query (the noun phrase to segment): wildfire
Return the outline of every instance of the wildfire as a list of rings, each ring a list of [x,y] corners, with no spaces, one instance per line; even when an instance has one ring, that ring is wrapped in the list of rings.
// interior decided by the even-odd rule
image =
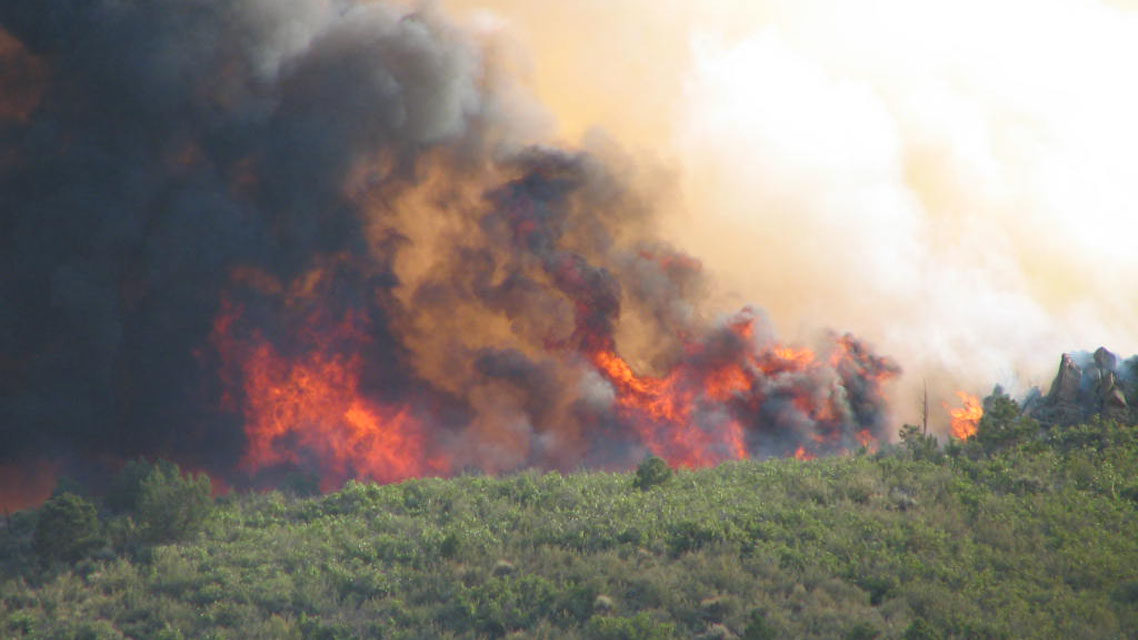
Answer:
[[[855,446],[874,448],[877,440],[867,428],[848,435],[849,410],[843,407],[839,392],[820,393],[820,386],[812,381],[825,370],[854,371],[860,376],[871,370],[868,380],[886,380],[894,372],[873,360],[857,359],[862,353],[849,338],[836,340],[829,360],[819,360],[811,349],[780,346],[761,348],[754,342],[754,319],[744,314],[725,328],[734,338],[737,351],[729,361],[698,365],[709,345],[691,343],[686,350],[692,358],[679,364],[662,377],[637,376],[630,365],[610,348],[592,352],[591,361],[615,388],[621,416],[630,421],[649,450],[675,466],[696,467],[748,456],[748,447],[744,424],[761,431],[766,405],[784,407],[779,415],[793,415],[812,424],[816,430],[801,437],[805,441],[791,454],[800,459],[813,459],[821,452],[839,453]]]
[[[694,380],[680,368],[663,378],[639,377],[620,356],[610,350],[593,353],[593,362],[615,387],[621,413],[630,421],[648,448],[674,466],[689,467],[709,466],[729,459],[740,459],[746,455],[741,424],[733,418],[721,418],[714,429],[704,429],[697,422],[695,414],[705,400],[722,400],[734,391],[742,391],[750,386],[744,373],[738,368],[725,367],[712,372],[702,380]]]
[[[358,352],[349,354],[335,352],[330,346],[334,338],[357,345],[367,340],[351,316],[299,354],[288,358],[259,334],[241,344],[230,334],[241,312],[230,305],[215,321],[214,342],[240,377],[247,448],[241,464],[250,472],[285,463],[320,468],[323,489],[332,489],[350,478],[360,477],[385,482],[444,472],[450,467],[446,457],[429,453],[423,426],[408,406],[385,406],[362,392],[360,383],[363,361]]]
[[[799,460],[803,461],[807,461],[816,459],[818,457],[816,455],[810,452],[803,446],[799,446],[796,450],[793,457]]]
[[[978,397],[963,391],[955,392],[964,406],[957,408],[950,408],[945,404],[951,417],[951,436],[963,440],[973,437],[977,432],[979,422],[983,415],[983,407]]]

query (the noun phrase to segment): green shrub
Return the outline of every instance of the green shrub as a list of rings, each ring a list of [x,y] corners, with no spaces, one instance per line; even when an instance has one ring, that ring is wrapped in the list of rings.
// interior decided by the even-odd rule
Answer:
[[[940,640],[942,636],[932,625],[922,618],[917,618],[907,627],[903,635],[903,640]]]
[[[76,562],[101,544],[98,535],[98,522],[94,505],[85,499],[72,493],[63,493],[47,501],[40,510],[36,527],[33,536],[33,548],[43,562],[57,561]]]
[[[989,396],[983,400],[983,415],[978,424],[975,439],[985,452],[992,453],[1033,439],[1040,427],[1032,418],[1021,416],[1019,404],[1007,394],[997,385]]]
[[[637,489],[646,490],[654,486],[663,485],[672,477],[673,471],[663,459],[653,455],[649,455],[637,468],[633,484]]]
[[[880,636],[880,631],[870,623],[866,622],[861,622],[854,625],[846,632],[845,636],[846,640],[874,640]]]
[[[152,464],[141,458],[127,462],[112,480],[107,492],[105,499],[106,504],[109,509],[117,513],[131,512],[137,510],[142,490],[142,485],[146,478],[158,468],[167,470],[174,464],[168,461],[160,460]]]
[[[154,543],[169,542],[187,538],[197,533],[212,510],[211,485],[209,478],[204,474],[182,474],[176,464],[157,465],[142,481],[138,498],[138,518],[144,540]]]
[[[116,629],[111,623],[105,620],[97,620],[82,623],[75,632],[73,636],[75,640],[120,640],[124,638],[123,634]]]
[[[778,635],[776,631],[767,620],[765,614],[760,610],[757,609],[752,611],[746,627],[741,637],[744,640],[774,640]]]
[[[586,637],[592,640],[670,640],[676,636],[674,623],[656,622],[648,612],[641,612],[631,617],[620,617],[596,616],[591,619],[586,631]]]

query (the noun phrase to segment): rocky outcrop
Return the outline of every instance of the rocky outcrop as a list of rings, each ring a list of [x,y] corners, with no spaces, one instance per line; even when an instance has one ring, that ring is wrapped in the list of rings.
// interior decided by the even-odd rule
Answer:
[[[1024,413],[1044,423],[1053,424],[1072,424],[1084,421],[1097,414],[1107,418],[1123,421],[1135,421],[1138,417],[1135,404],[1138,399],[1138,356],[1122,362],[1106,348],[1101,347],[1092,354],[1082,353],[1062,355],[1057,374],[1046,396],[1037,395],[1024,404]]]

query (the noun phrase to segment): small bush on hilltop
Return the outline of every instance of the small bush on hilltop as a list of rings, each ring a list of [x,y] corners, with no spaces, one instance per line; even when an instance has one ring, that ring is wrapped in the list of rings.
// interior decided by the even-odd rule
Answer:
[[[211,482],[205,474],[183,474],[176,464],[155,465],[151,472],[142,480],[138,496],[137,514],[143,537],[146,541],[154,543],[169,542],[190,537],[198,532],[212,509]]]
[[[664,460],[654,455],[650,454],[637,468],[633,484],[637,489],[646,490],[652,487],[665,484],[673,476],[673,471]]]

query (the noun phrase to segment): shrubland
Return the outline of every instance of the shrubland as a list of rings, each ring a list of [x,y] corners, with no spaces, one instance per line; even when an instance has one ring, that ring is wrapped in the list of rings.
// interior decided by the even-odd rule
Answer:
[[[351,482],[335,493],[313,497],[297,492],[234,493],[212,501],[205,477],[185,475],[171,463],[131,463],[101,499],[61,493],[37,510],[11,514],[0,534],[0,638],[147,639],[531,638],[608,639],[733,638],[1138,638],[1138,427],[1099,419],[1072,427],[1045,427],[1009,411],[995,411],[973,439],[944,445],[915,428],[904,429],[901,444],[817,460],[738,461],[702,470],[672,470],[651,457],[635,473],[579,472],[426,478],[386,485]]]

